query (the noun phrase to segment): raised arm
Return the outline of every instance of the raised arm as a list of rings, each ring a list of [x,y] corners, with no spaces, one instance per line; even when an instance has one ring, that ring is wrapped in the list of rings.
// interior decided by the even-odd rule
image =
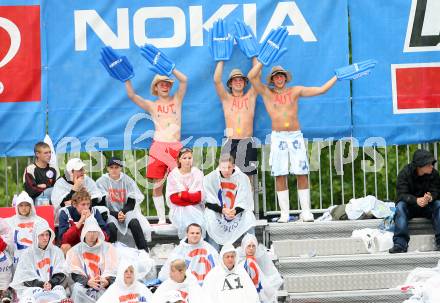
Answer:
[[[248,75],[249,80],[256,91],[256,92],[260,94],[264,97],[269,97],[270,95],[270,91],[267,86],[262,83],[261,80],[261,73],[263,65],[261,62],[257,61],[249,72]]]
[[[132,84],[130,80],[126,80],[128,81],[125,81],[125,86],[127,94],[128,97],[137,105],[146,111],[150,113],[153,107],[152,106],[152,102],[144,99],[140,96],[136,94],[133,88]]]
[[[224,66],[224,61],[218,61],[216,65],[216,66],[213,79],[216,91],[221,101],[227,99],[227,92],[222,81],[223,68]]]
[[[187,76],[175,68],[172,73],[173,73],[176,78],[179,82],[179,87],[175,95],[176,98],[178,102],[182,102],[186,92],[188,79],[187,81]]]
[[[326,93],[336,82],[338,77],[334,76],[323,85],[319,87],[302,87],[301,89],[300,96],[303,97],[310,97],[320,95]]]
[[[248,92],[253,95],[257,95],[258,94],[252,83],[250,84],[252,84]],[[252,67],[256,67],[255,66],[259,61],[258,62],[257,57],[252,57]],[[260,71],[257,77],[260,78],[261,78],[261,68]]]

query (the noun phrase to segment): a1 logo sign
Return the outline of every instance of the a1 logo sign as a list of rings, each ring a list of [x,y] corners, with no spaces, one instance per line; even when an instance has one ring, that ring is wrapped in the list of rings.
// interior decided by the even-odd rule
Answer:
[[[12,102],[41,101],[41,58],[40,35],[40,6],[36,5],[32,6],[0,6],[0,102]]]

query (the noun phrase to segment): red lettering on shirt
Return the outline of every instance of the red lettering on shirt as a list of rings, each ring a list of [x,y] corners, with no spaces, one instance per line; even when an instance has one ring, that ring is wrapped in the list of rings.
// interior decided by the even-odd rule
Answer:
[[[19,223],[17,226],[21,228],[28,228],[32,229],[34,225],[34,222],[29,222],[25,223]]]
[[[129,293],[131,294],[122,295],[124,296],[119,296],[119,302],[124,302],[137,299],[139,296],[139,294],[135,293]]]
[[[109,188],[108,190],[110,201],[120,203],[125,203],[126,199],[126,191],[125,189],[121,189]]]

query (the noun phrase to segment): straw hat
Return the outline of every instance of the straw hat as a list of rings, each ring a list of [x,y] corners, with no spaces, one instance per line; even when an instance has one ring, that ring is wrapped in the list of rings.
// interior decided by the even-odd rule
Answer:
[[[168,77],[168,76],[156,74],[151,84],[150,90],[152,95],[157,96],[158,96],[156,87],[157,83],[158,83],[161,81],[169,82],[169,83],[173,84],[174,80]]]
[[[235,78],[239,77],[243,78],[245,82],[245,87],[248,83],[248,78],[244,75],[240,69],[234,69],[230,72],[229,77],[227,83],[227,87],[231,88],[231,82],[233,78]]]
[[[267,77],[266,79],[268,84],[273,84],[273,82],[272,77],[277,74],[280,73],[285,75],[286,77],[286,83],[291,81],[292,79],[291,73],[286,70],[281,66],[274,66],[273,68],[272,66],[271,72]]]

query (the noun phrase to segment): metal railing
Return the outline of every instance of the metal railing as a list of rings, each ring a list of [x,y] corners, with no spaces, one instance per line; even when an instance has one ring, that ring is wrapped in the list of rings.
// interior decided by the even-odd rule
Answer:
[[[308,176],[312,200],[312,207],[314,212],[321,212],[333,205],[347,203],[352,198],[357,198],[369,195],[373,195],[382,200],[395,200],[395,184],[398,173],[406,164],[410,163],[413,152],[418,148],[424,148],[431,151],[437,160],[438,154],[438,143],[433,143],[380,147],[356,147],[352,138],[344,140],[334,141],[318,141],[308,142],[308,149],[310,165],[310,172]],[[60,165],[60,170],[63,171],[68,158],[80,156],[85,162],[89,176],[96,180],[105,170],[106,158],[115,155],[121,156],[125,163],[124,172],[133,178],[146,196],[143,212],[149,217],[156,214],[151,200],[152,186],[145,177],[145,170],[148,154],[145,150],[130,151],[90,152],[63,154],[59,154],[57,158]],[[262,145],[259,151],[259,169],[255,189],[256,211],[261,216],[275,215],[279,213],[276,201],[275,182],[270,173],[269,161],[270,145]],[[22,178],[25,167],[33,161],[32,157],[22,157],[8,158],[4,157],[0,163],[0,206],[10,205],[14,194],[19,192],[23,189]],[[216,167],[220,148],[208,147],[206,148],[194,148],[194,164],[200,168],[206,175]],[[297,213],[299,209],[295,179],[294,175],[288,177],[292,213]]]

